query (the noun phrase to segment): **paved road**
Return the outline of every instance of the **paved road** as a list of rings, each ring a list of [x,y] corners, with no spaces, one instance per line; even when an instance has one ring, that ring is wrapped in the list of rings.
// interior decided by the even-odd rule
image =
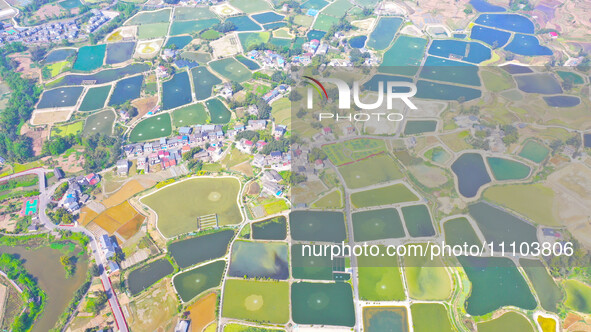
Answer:
[[[40,188],[39,205],[39,218],[46,228],[50,230],[67,230],[73,232],[82,232],[90,239],[89,243],[96,261],[102,271],[100,278],[108,298],[109,304],[112,310],[119,331],[124,332],[128,332],[129,330],[117,298],[116,294],[112,288],[111,282],[106,271],[106,260],[102,256],[98,246],[97,241],[93,234],[85,228],[76,226],[57,226],[51,221],[47,215],[47,204],[51,201],[51,197],[59,185],[67,181],[66,179],[61,180],[50,187],[46,189],[45,173],[50,171],[38,168],[12,175],[11,177],[33,174],[37,174],[39,177]]]

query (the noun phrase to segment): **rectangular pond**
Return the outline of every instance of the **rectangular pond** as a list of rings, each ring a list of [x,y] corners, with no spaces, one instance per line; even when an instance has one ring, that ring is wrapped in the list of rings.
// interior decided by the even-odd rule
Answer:
[[[234,237],[234,230],[225,230],[218,232],[204,235],[171,243],[168,248],[170,254],[181,268],[185,268],[208,260],[219,258],[225,255],[228,249],[229,242]]]

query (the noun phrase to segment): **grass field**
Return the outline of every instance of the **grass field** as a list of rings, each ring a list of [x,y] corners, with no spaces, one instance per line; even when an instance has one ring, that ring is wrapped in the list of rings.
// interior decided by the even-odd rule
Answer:
[[[327,209],[337,209],[343,207],[343,200],[341,191],[335,190],[313,202],[312,207],[316,208]]]
[[[354,163],[345,165],[338,168],[339,171],[343,177],[348,188],[355,189],[364,187],[380,183],[387,182],[399,179],[403,177],[403,175],[397,164],[392,159],[388,154],[381,154]]]
[[[226,168],[230,168],[235,166],[243,162],[251,159],[251,156],[247,154],[240,152],[238,149],[234,148],[224,157],[221,162]]]
[[[439,257],[431,261],[428,257],[423,257],[418,255],[414,256],[404,256],[404,261],[406,281],[410,297],[419,300],[444,300],[450,297],[452,290],[452,283],[449,275],[444,267],[443,263]]]
[[[83,135],[91,135],[96,133],[100,133],[110,135],[112,134],[113,126],[116,117],[115,113],[111,110],[107,110],[90,115],[86,120],[83,131]]]
[[[437,303],[415,303],[411,305],[411,311],[413,319],[414,332],[429,332],[433,331],[444,332],[453,332],[454,330],[450,322],[447,309],[443,304]]]
[[[178,20],[182,21],[187,20],[194,20],[205,19],[216,18],[217,16],[206,7],[178,7],[174,9],[174,20]]]
[[[498,92],[512,88],[516,85],[515,84],[509,75],[498,71],[498,74],[490,71],[484,70],[480,72],[484,85],[487,90],[493,92]]]
[[[328,31],[332,25],[338,23],[339,19],[335,17],[326,15],[322,13],[320,13],[316,19],[313,28],[314,29],[322,31]]]
[[[565,306],[576,311],[589,314],[591,311],[591,287],[577,280],[568,280],[564,283],[566,291],[566,297]]]
[[[556,219],[553,212],[554,192],[551,188],[547,187],[540,183],[534,184],[518,184],[498,186],[491,187],[486,189],[483,194],[484,198],[494,203],[508,208],[530,219],[539,224],[549,226],[561,226],[560,221]]]
[[[466,138],[470,136],[470,133],[467,131],[459,131],[461,132],[447,134],[439,136],[445,145],[449,147],[452,151],[457,152],[471,148],[471,144],[467,143]]]
[[[189,126],[199,124],[206,124],[209,118],[209,116],[202,103],[198,103],[183,107],[172,112],[173,123],[175,127]]]
[[[143,40],[150,39],[161,38],[165,37],[168,31],[169,23],[152,23],[148,24],[143,24],[138,27],[138,39]]]
[[[389,256],[358,256],[359,274],[359,295],[361,299],[371,301],[403,301],[406,297],[399,267],[397,257]]]
[[[230,0],[230,4],[248,14],[270,10],[271,8],[267,2],[263,0]]]
[[[59,126],[52,128],[50,137],[64,137],[70,135],[75,135],[81,131],[83,130],[84,121],[79,121],[70,124]]]
[[[291,123],[291,101],[287,98],[282,98],[273,102],[271,106],[272,106],[271,114],[273,118],[277,124],[285,125],[289,126]]]
[[[151,195],[142,198],[142,202],[154,210],[158,215],[157,225],[162,234],[166,237],[172,237],[192,231],[197,230],[197,217],[216,213],[220,225],[238,224],[243,219],[237,204],[237,197],[241,184],[234,178],[194,178],[164,188]]]
[[[244,50],[247,50],[250,46],[268,42],[270,38],[270,32],[266,31],[260,32],[250,32],[238,33],[238,37],[242,46]]]
[[[50,77],[54,77],[67,70],[70,68],[70,62],[68,61],[60,61],[62,62],[57,62],[47,66],[48,69],[50,73]]]
[[[170,30],[170,35],[172,36],[176,35],[198,33],[209,28],[216,24],[220,23],[220,20],[216,18],[212,18],[208,19],[199,20],[181,21],[173,21]]]
[[[313,22],[313,17],[305,15],[296,15],[294,18],[294,23],[301,26],[305,27],[309,27]]]
[[[250,79],[252,75],[251,71],[244,65],[233,58],[228,58],[220,60],[214,61],[209,63],[210,68],[217,72],[226,78],[231,81],[235,81],[240,83]]]
[[[108,209],[103,212],[96,217],[93,222],[98,225],[110,234],[114,233],[122,226],[131,221],[135,224],[139,221],[143,222],[144,217],[135,210],[127,201],[121,204]]]
[[[360,160],[375,154],[377,154],[386,150],[385,143],[383,140],[361,138],[359,139],[354,139],[343,142],[325,145],[322,148],[332,163],[336,166],[341,166],[347,163]]]
[[[139,122],[133,129],[129,135],[129,140],[132,142],[137,142],[146,141],[162,137],[166,137],[171,135],[172,131],[171,118],[169,113],[164,113],[157,115],[153,116]]]
[[[351,202],[355,208],[360,208],[393,204],[412,201],[417,201],[420,199],[403,184],[399,183],[396,184],[376,189],[353,193],[351,196]]]
[[[225,284],[222,313],[223,317],[240,319],[249,321],[266,322],[276,324],[285,324],[289,319],[289,283],[285,282],[274,282],[228,279]]]
[[[353,7],[353,4],[347,0],[337,0],[332,3],[326,8],[322,11],[323,14],[332,16],[333,17],[339,18],[343,17],[350,8]]]
[[[139,25],[153,23],[164,23],[170,21],[170,9],[166,7],[166,9],[154,11],[144,11],[137,14],[130,19],[125,25]]]

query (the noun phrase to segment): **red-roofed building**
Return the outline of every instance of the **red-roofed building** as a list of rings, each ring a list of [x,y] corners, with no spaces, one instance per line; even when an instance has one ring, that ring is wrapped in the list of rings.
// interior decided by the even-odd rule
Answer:
[[[549,32],[549,36],[554,39],[558,37],[558,33],[554,31],[550,31],[552,32]]]

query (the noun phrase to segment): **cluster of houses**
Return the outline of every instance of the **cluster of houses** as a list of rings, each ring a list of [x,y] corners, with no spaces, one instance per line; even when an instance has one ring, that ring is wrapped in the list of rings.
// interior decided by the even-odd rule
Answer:
[[[100,242],[100,246],[103,254],[107,260],[109,269],[111,273],[119,271],[119,266],[113,259],[116,253],[118,246],[116,242],[110,237],[106,234],[104,234],[99,238]]]
[[[49,23],[31,27],[16,27],[10,24],[4,24],[0,33],[0,45],[13,42],[22,42],[28,44],[34,43],[41,44],[54,43],[66,40],[71,41],[81,40],[87,37],[88,34],[97,30],[111,19],[112,16],[95,9],[91,11],[92,15],[83,29],[78,19],[71,19],[53,23]]]
[[[258,50],[253,50],[249,52],[248,51],[247,56],[251,59],[258,60],[262,67],[266,68],[270,68],[281,69],[285,67],[286,63],[285,58],[281,55],[273,51],[269,50],[260,51]]]
[[[79,210],[90,198],[88,194],[82,194],[82,186],[94,186],[100,182],[100,177],[94,173],[90,173],[90,174],[69,179],[68,184],[68,188],[66,192],[58,204],[58,206],[65,208],[68,212],[73,213]]]
[[[262,186],[262,192],[278,197],[282,195],[285,189],[283,185],[279,184],[283,179],[276,170],[271,169],[264,172],[261,178]]]

